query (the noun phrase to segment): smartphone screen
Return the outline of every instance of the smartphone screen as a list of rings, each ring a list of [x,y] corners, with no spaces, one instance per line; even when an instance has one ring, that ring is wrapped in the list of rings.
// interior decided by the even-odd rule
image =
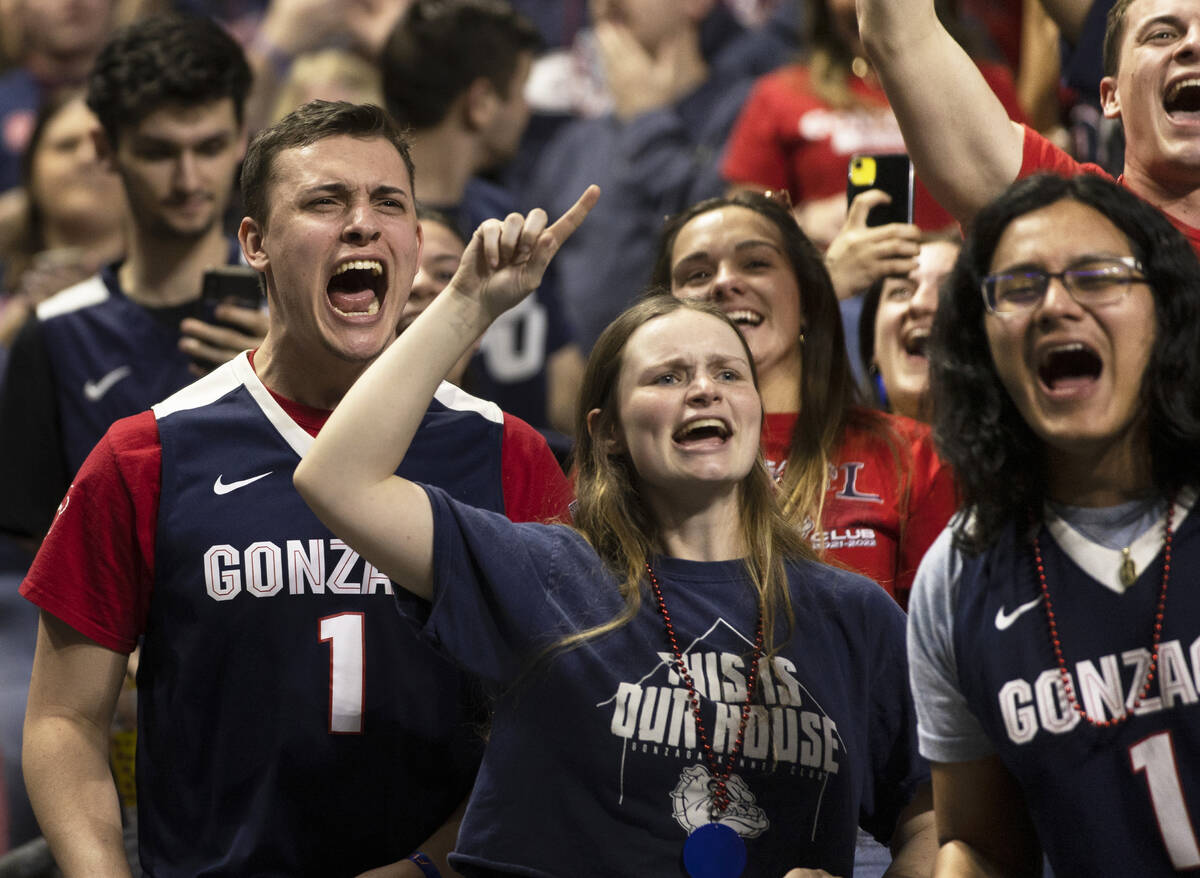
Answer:
[[[206,315],[213,316],[217,304],[228,303],[247,308],[261,308],[263,295],[259,274],[251,268],[243,266],[224,266],[207,270],[204,274],[202,292],[202,300]]]
[[[848,168],[847,191],[848,204],[861,192],[871,189],[880,189],[891,196],[891,203],[871,208],[867,220],[867,226],[876,226],[891,223],[912,223],[913,172],[910,158],[905,154],[870,155],[857,154],[851,157]]]

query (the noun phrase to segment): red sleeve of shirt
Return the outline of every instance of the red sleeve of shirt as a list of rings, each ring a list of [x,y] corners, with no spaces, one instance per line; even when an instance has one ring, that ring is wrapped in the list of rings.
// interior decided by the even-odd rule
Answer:
[[[1099,165],[1088,163],[1079,163],[1044,137],[1026,125],[1023,146],[1023,159],[1018,178],[1023,178],[1041,172],[1048,172],[1068,177],[1084,173],[1093,173],[1111,180],[1114,179]]]
[[[509,519],[516,522],[527,521],[568,520],[568,506],[573,498],[572,488],[542,435],[521,419],[505,413],[501,464],[505,511]]]
[[[796,118],[797,111],[774,106],[780,89],[776,76],[769,75],[758,80],[747,99],[730,134],[721,168],[722,176],[727,182],[758,185],[766,189],[789,189],[789,157],[776,130],[783,118]]]
[[[929,547],[942,531],[957,508],[957,490],[951,468],[938,457],[927,425],[908,422],[911,430],[910,441],[911,454],[910,485],[907,513],[899,553],[895,583],[895,595],[898,602],[906,609],[917,567]]]
[[[131,652],[145,626],[153,583],[154,550],[161,475],[161,453],[156,422],[151,411],[114,422],[87,458],[76,475],[20,589],[21,595],[100,645],[122,653]]]
[[[1096,174],[1110,180],[1114,179],[1101,166],[1090,163],[1078,163],[1039,134],[1026,126],[1023,148],[1023,162],[1019,174],[1021,178],[1040,172],[1051,172],[1066,176],[1071,176],[1082,173]],[[1200,256],[1200,228],[1189,226],[1171,215],[1163,212],[1167,219],[1185,235],[1195,252]],[[1125,179],[1123,175],[1117,182],[1125,186]]]

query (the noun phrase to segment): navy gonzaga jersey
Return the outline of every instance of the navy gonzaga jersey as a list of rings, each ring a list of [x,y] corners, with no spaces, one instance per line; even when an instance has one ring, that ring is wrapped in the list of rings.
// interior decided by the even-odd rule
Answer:
[[[150,875],[349,876],[406,856],[443,822],[469,789],[479,757],[477,717],[464,696],[465,681],[453,667],[420,642],[396,611],[397,599],[413,614],[428,610],[359,557],[320,523],[292,487],[292,471],[312,438],[288,416],[257,379],[245,354],[154,408],[162,444],[162,481],[155,579],[141,661],[138,776],[142,862]],[[499,511],[503,507],[500,471],[502,416],[498,409],[444,385],[427,413],[402,470],[406,476],[447,486],[454,494]]]
[[[961,692],[995,745],[1005,766],[1019,781],[1050,862],[1060,875],[1160,875],[1200,867],[1195,815],[1200,815],[1200,707],[1197,703],[1200,667],[1200,517],[1177,506],[1169,584],[1158,667],[1146,697],[1126,722],[1102,729],[1083,720],[1069,705],[1052,647],[1028,535],[1010,530],[993,549],[965,563],[953,630]],[[1152,528],[1131,547],[1141,576],[1122,594],[1116,585],[1121,553],[1095,545],[1058,520],[1039,536],[1060,641],[1073,688],[1091,718],[1110,719],[1136,700],[1146,682],[1163,564],[1161,527]]]
[[[114,271],[110,268],[56,295],[40,305],[37,314],[51,362],[64,451],[69,470],[74,473],[109,426],[117,419],[141,412],[195,379],[188,369],[189,359],[178,348],[180,334],[177,327],[158,320],[150,310],[131,301],[120,291]]]

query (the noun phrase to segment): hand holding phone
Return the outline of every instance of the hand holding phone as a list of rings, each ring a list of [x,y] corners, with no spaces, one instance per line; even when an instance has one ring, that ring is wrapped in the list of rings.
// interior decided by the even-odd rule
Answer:
[[[262,308],[264,297],[258,273],[246,266],[225,266],[206,271],[203,280],[199,319],[185,318],[181,324],[181,346],[193,360],[193,372],[199,375],[228,360],[243,350],[258,347],[267,331],[267,314]],[[246,311],[236,313],[236,319],[221,320],[215,315],[218,305],[233,305]]]
[[[890,196],[879,188],[869,188],[857,193],[850,203],[845,222],[825,251],[825,262],[839,299],[846,299],[863,292],[875,282],[886,276],[903,276],[915,269],[920,246],[920,229],[911,223],[898,221],[871,226],[866,223],[874,210],[891,208]]]
[[[204,307],[205,319],[212,318],[212,322],[220,322],[215,319],[215,307],[220,304],[233,304],[241,307],[255,309],[261,308],[263,300],[262,286],[258,272],[246,266],[223,266],[207,270],[204,275],[201,297]]]

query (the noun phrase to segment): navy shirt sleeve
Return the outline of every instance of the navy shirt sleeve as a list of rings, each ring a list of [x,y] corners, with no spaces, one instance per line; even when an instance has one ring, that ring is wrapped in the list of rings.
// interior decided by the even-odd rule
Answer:
[[[33,316],[22,328],[13,344],[0,393],[0,483],[5,487],[0,493],[0,531],[19,537],[40,540],[48,528],[58,505],[69,486],[72,474],[62,451],[61,430],[50,360],[38,319]]]
[[[596,555],[579,534],[564,526],[510,522],[505,516],[454,501],[438,488],[425,485],[434,513],[434,600],[426,631],[449,656],[483,679],[503,685],[513,682],[535,660],[572,632],[611,619],[620,609],[617,589],[596,598],[593,614],[576,589],[607,575]],[[596,576],[563,578],[555,574],[560,569],[589,571],[594,568]]]

